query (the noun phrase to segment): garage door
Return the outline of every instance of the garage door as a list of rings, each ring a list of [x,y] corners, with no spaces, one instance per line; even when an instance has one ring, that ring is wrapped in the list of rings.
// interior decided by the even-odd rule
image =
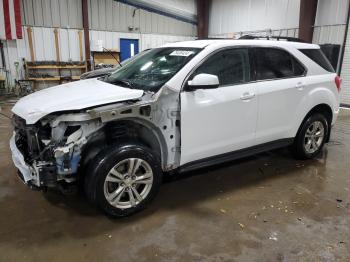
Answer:
[[[342,90],[341,97],[341,103],[343,104],[350,105],[350,31],[349,29],[347,36],[346,46],[344,56],[342,68],[341,76],[343,80]]]

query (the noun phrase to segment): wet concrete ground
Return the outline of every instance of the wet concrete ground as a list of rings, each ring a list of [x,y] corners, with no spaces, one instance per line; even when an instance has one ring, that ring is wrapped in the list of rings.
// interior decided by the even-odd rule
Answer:
[[[164,183],[158,196],[148,209],[129,218],[111,220],[87,204],[83,196],[63,196],[53,192],[45,193],[30,191],[16,177],[16,172],[11,162],[8,141],[12,131],[9,120],[0,115],[0,261],[264,261],[350,261],[350,111],[343,111],[333,131],[331,141],[318,159],[309,161],[295,161],[287,149],[278,150],[206,170],[190,173]],[[8,113],[10,107],[2,105],[3,112]]]

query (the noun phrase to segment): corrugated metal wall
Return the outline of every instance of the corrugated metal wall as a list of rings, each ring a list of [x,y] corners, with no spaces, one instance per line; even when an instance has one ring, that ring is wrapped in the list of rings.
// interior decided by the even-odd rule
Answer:
[[[228,36],[242,31],[257,32],[268,29],[281,31],[281,29],[286,30],[288,29],[293,30],[299,26],[299,16],[300,0],[213,0],[210,14],[209,35],[213,37]]]
[[[81,0],[21,0],[21,10],[24,39],[20,40],[6,41],[5,48],[5,53],[7,65],[11,72],[11,81],[17,77],[14,65],[14,61],[30,60],[29,46],[28,42],[27,27],[32,27],[33,33],[33,44],[36,61],[45,61],[56,60],[55,46],[54,41],[54,29],[58,27],[60,50],[60,61],[80,60],[79,43],[78,31],[82,30],[82,9]],[[140,50],[159,46],[165,43],[195,39],[197,30],[195,25],[139,9],[133,7],[113,0],[88,0],[89,7],[90,39],[92,49],[96,40],[102,40],[104,48],[119,50],[119,38],[128,38],[139,39],[140,46]],[[162,5],[175,5],[179,10],[188,8],[188,12],[196,12],[195,5],[195,0],[152,0]],[[129,27],[133,27],[131,31]]]
[[[150,48],[158,47],[162,45],[167,43],[181,41],[192,40],[195,38],[191,36],[168,35],[160,34],[144,34],[130,33],[118,32],[102,31],[90,30],[90,40],[92,44],[91,48],[93,51],[94,47],[93,44],[97,42],[97,40],[102,40],[103,46],[108,49],[113,49],[118,50],[120,49],[120,45],[119,38],[139,39],[140,49],[142,50]]]
[[[347,15],[349,0],[318,0],[318,5],[314,29],[313,42],[319,44],[324,44],[328,43],[337,44],[342,44],[344,39],[345,27]]]
[[[162,34],[183,35],[192,36],[196,34],[196,27],[192,24],[187,23],[171,18],[145,11],[146,10],[137,9],[131,6],[111,0],[100,0],[98,1],[90,0],[89,16],[90,20],[90,28],[93,30],[100,30],[124,32],[129,32],[129,27],[132,26],[137,32],[146,33]]]
[[[140,39],[140,49],[155,47],[163,43],[171,41],[179,41],[187,39],[192,39],[196,34],[196,26],[192,24],[179,21],[175,19],[142,10],[136,8],[113,0],[88,0],[89,8],[90,38],[92,51],[94,48],[94,42],[101,40],[105,48],[119,50],[119,37]],[[81,0],[22,0],[22,14],[24,29],[24,39],[18,41],[19,49],[25,51],[19,51],[21,57],[29,59],[28,40],[26,26],[32,26],[33,32],[35,59],[39,61],[46,60],[55,60],[54,37],[53,31],[55,27],[59,27],[59,33],[61,56],[61,61],[75,60],[79,60],[79,48],[78,31],[82,29],[82,11]],[[189,8],[191,13],[195,11],[195,0],[165,0],[162,4],[178,3],[179,8]],[[50,46],[50,48],[42,48],[45,46]]]
[[[54,32],[54,28],[40,27],[32,27],[33,45],[34,52],[36,61],[47,61],[56,60]],[[60,49],[60,61],[80,61],[79,39],[78,32],[83,30],[77,29],[72,29],[58,28],[59,43]],[[24,36],[22,40],[17,40],[18,57],[30,60],[30,53],[29,49],[27,27],[23,25],[22,29],[23,29]],[[84,41],[83,44],[84,47]]]
[[[148,0],[148,2],[152,2],[160,6],[163,6],[167,8],[176,9],[183,12],[190,13],[196,15],[197,13],[196,1],[194,0]]]
[[[350,105],[350,31],[348,31],[347,39],[347,43],[345,49],[344,57],[343,62],[341,76],[343,80],[342,86],[341,97],[341,103],[343,103],[349,105]]]
[[[313,42],[319,44],[337,44],[342,45],[344,38],[349,0],[318,0],[318,5],[314,31]],[[347,38],[347,44],[345,50],[343,62],[341,75],[343,79],[343,86],[341,94],[341,103],[350,104],[350,37],[348,33]]]
[[[23,25],[51,27],[70,28],[82,28],[82,11],[81,0],[22,0],[22,23]]]
[[[166,34],[188,36],[194,36],[196,33],[196,26],[191,24],[167,17],[135,8],[131,6],[112,0],[89,0],[89,23],[90,29],[95,30],[123,32],[130,32],[129,27],[133,27],[137,33]],[[23,25],[43,27],[55,27],[75,29],[82,29],[82,11],[81,0],[22,0],[22,13]],[[194,0],[184,2],[184,0],[176,0],[184,8],[187,6],[193,10]]]

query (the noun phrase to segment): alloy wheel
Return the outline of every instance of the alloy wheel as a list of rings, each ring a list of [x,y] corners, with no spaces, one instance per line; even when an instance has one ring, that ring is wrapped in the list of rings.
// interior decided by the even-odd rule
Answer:
[[[105,179],[104,186],[104,195],[109,204],[120,209],[125,209],[137,206],[141,201],[145,199],[151,190],[153,182],[153,172],[151,167],[145,160],[137,158],[129,158],[119,162],[110,170]]]
[[[316,122],[311,123],[309,127],[307,128],[304,139],[304,148],[306,153],[311,154],[315,153],[321,146],[324,139],[325,133],[325,128],[322,122],[318,121],[314,121]]]

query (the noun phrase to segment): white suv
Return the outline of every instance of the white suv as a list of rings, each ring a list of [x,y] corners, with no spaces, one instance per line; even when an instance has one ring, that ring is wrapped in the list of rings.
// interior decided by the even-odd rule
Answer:
[[[144,208],[157,193],[164,173],[171,174],[175,171],[187,171],[281,147],[290,146],[297,157],[305,159],[315,157],[329,139],[331,128],[335,121],[339,110],[339,94],[341,81],[317,45],[296,42],[263,40],[198,40],[168,44],[149,51],[123,66],[112,74],[101,79],[82,80],[46,89],[24,97],[13,108],[14,133],[10,143],[14,162],[23,181],[32,188],[43,189],[50,187],[59,187],[64,191],[81,181],[90,200],[111,216],[126,216]]]

